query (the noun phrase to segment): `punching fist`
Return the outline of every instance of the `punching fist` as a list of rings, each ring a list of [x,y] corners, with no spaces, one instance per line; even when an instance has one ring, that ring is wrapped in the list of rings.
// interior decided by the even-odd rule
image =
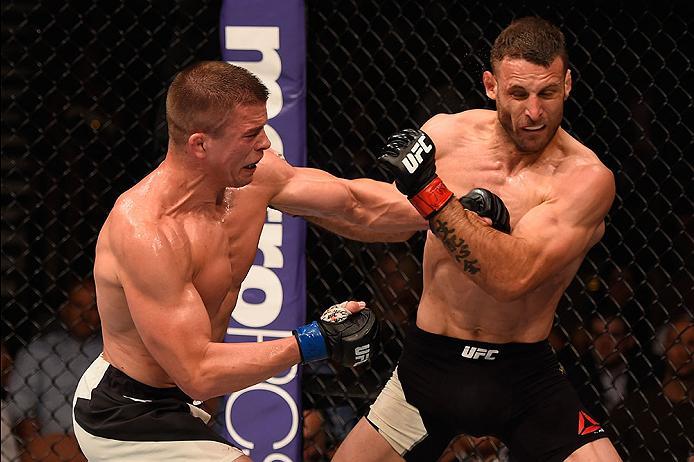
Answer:
[[[361,310],[353,313],[347,309],[348,301],[332,306],[324,312],[319,320],[297,328],[293,333],[298,342],[303,363],[325,359],[329,357],[339,363],[349,367],[358,365],[368,361],[374,350],[378,334],[378,324],[375,316],[371,310],[364,308],[364,304],[360,302]]]
[[[492,219],[492,227],[507,234],[510,233],[510,215],[503,201],[496,195],[490,191],[482,188],[475,188],[459,199],[464,208],[474,212],[480,216]]]
[[[434,158],[435,148],[434,144],[427,134],[420,130],[404,129],[389,137],[379,159],[393,176],[398,190],[405,194],[413,205],[425,219],[428,219],[448,203],[452,196],[452,192],[445,186],[436,173],[436,167]]]

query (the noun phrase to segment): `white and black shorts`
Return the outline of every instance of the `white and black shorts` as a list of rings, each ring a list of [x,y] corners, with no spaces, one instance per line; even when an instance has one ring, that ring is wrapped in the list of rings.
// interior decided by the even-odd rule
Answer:
[[[193,400],[176,387],[168,388],[154,388],[136,381],[111,365],[99,356],[83,375],[78,385],[73,402],[73,423],[76,437],[82,450],[89,461],[216,461],[233,461],[244,454],[239,449],[233,446],[207,426],[210,415],[193,404]]]
[[[437,460],[452,438],[461,434],[498,437],[508,447],[513,460],[524,462],[557,462],[565,460],[573,451],[588,443],[607,436],[605,431],[586,411],[565,375],[548,342],[493,344],[447,337],[423,331],[413,325],[405,339],[403,354],[396,370],[371,408],[367,419],[407,462],[426,462]]]

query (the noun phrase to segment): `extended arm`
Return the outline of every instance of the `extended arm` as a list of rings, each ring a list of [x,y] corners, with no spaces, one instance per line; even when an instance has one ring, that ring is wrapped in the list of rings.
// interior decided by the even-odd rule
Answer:
[[[318,169],[293,167],[275,156],[267,154],[262,162],[267,161],[272,177],[271,183],[277,186],[269,205],[289,214],[303,216],[315,223],[331,231],[352,239],[366,241],[399,241],[408,239],[413,233],[427,228],[427,223],[410,206],[392,184],[366,179],[345,180]]]
[[[379,232],[357,224],[347,222],[343,219],[338,217],[319,217],[305,216],[304,218],[308,221],[331,232],[352,240],[364,242],[402,242],[406,241],[412,237],[413,231],[405,231]]]

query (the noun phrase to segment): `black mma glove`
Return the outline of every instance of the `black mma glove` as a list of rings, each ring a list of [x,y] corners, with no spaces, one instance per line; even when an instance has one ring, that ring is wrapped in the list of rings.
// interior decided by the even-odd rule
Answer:
[[[492,227],[507,234],[510,233],[510,215],[503,201],[496,195],[490,191],[482,188],[475,188],[459,199],[464,208],[478,214],[480,216],[492,219]]]
[[[321,319],[300,327],[293,331],[294,335],[298,342],[303,363],[325,359],[329,357],[343,365],[350,367],[358,365],[368,361],[375,348],[378,335],[378,325],[374,313],[366,308],[354,314],[350,313],[345,307],[347,301],[329,308],[321,315]]]
[[[424,218],[428,219],[446,205],[453,195],[436,174],[436,167],[434,158],[435,146],[427,134],[420,130],[404,129],[389,137],[379,159],[393,175],[398,189],[405,194],[413,205]]]

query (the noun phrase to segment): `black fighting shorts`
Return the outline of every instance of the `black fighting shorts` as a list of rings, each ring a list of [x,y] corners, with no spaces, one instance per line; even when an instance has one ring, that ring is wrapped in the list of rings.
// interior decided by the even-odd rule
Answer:
[[[516,343],[494,344],[463,340],[432,334],[415,327],[407,335],[401,360],[393,375],[371,408],[367,418],[398,453],[408,461],[433,461],[439,457],[453,437],[462,434],[477,436],[495,436],[506,444],[513,460],[523,462],[562,461],[584,444],[606,437],[604,430],[586,411],[564,373],[547,341],[529,344]]]
[[[73,425],[80,447],[90,462],[95,461],[232,461],[243,455],[239,449],[231,445],[206,425],[211,417],[178,388],[154,388],[136,381],[112,366],[99,356],[83,375],[78,385],[73,402]]]

